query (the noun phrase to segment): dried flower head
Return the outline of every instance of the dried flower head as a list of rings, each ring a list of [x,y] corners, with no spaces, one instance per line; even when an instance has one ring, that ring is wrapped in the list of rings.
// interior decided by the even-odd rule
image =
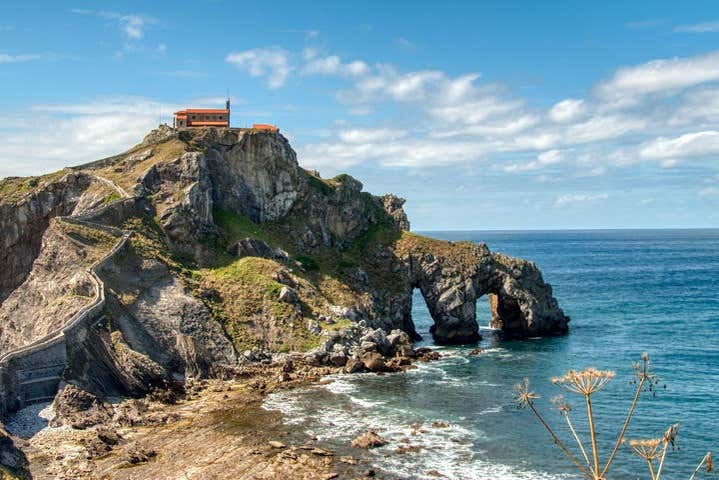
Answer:
[[[552,378],[552,382],[563,387],[572,392],[586,395],[590,395],[602,389],[616,374],[612,371],[604,371],[593,368],[589,368],[582,371],[576,371],[570,370],[564,376]]]
[[[664,438],[655,438],[653,439],[643,439],[629,440],[629,444],[633,452],[638,456],[646,460],[653,460],[659,455],[660,451],[659,447],[663,445]]]
[[[522,383],[515,385],[514,389],[516,393],[515,396],[515,401],[518,408],[522,408],[531,404],[540,396],[530,390],[530,383],[528,378],[525,378]]]
[[[633,364],[634,373],[636,380],[656,381],[656,377],[651,370],[651,365],[648,354],[646,352],[641,355],[641,362],[637,362]]]
[[[711,452],[708,452],[705,457],[705,466],[706,472],[712,472],[714,468],[713,464],[713,460]]]
[[[565,400],[563,395],[556,395],[551,401],[558,409],[563,415],[568,414],[571,410],[571,405],[567,402]]]
[[[675,423],[668,428],[664,434],[663,441],[671,444],[674,449],[676,439],[678,433],[679,423]]]

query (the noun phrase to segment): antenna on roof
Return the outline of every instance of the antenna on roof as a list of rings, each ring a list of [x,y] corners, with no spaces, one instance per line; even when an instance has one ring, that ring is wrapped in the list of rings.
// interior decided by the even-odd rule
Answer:
[[[227,127],[230,127],[230,107],[231,105],[229,93],[229,89],[226,89],[226,100],[227,120]]]

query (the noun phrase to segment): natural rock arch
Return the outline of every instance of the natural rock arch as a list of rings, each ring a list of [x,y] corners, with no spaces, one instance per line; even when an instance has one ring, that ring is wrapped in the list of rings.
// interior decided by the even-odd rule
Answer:
[[[521,337],[559,335],[567,332],[569,319],[558,306],[550,285],[544,282],[541,273],[534,263],[528,261],[490,252],[486,245],[468,242],[454,243],[423,239],[419,244],[415,243],[402,257],[405,263],[411,289],[418,288],[422,294],[434,323],[431,331],[437,343],[446,344],[458,344],[471,343],[480,339],[479,328],[476,317],[476,301],[484,296],[488,296],[492,318],[490,325],[512,336]]]

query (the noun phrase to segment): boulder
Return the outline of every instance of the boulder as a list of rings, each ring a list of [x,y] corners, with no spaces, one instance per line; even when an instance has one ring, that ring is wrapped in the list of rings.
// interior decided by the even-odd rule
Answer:
[[[238,257],[245,257],[250,256],[250,257],[273,258],[275,253],[274,249],[265,242],[254,238],[247,237],[236,242],[229,247],[227,252]]]
[[[364,366],[368,371],[375,372],[383,372],[387,371],[387,368],[384,357],[378,352],[367,352],[362,357],[362,362]]]
[[[79,389],[73,385],[68,384],[58,392],[54,400],[53,406],[55,411],[55,416],[50,422],[51,426],[69,425],[77,429],[84,429],[96,425],[100,425],[108,423],[112,418],[114,414],[114,409],[111,405],[103,401],[93,394],[89,392]]]
[[[280,291],[278,298],[279,301],[291,304],[298,304],[298,297],[297,292],[293,289],[287,286],[283,286]]]
[[[373,431],[370,430],[363,434],[359,436],[352,440],[351,446],[357,448],[369,449],[379,447],[386,445],[388,441]]]

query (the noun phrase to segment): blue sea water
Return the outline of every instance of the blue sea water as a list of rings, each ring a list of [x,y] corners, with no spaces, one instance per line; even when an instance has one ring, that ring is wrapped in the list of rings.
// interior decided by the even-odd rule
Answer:
[[[535,403],[569,446],[574,447],[563,420],[550,403],[551,398],[563,392],[549,380],[572,369],[592,366],[617,372],[613,382],[593,399],[599,424],[600,456],[605,459],[619,430],[633,393],[632,365],[644,351],[650,355],[659,383],[656,390],[642,395],[627,438],[658,437],[671,423],[680,422],[677,450],[669,452],[662,478],[687,479],[705,452],[719,448],[719,230],[614,230],[610,231],[423,232],[436,238],[485,242],[492,250],[532,260],[541,268],[565,312],[572,317],[570,333],[565,337],[522,341],[502,340],[497,333],[484,328],[480,356],[467,355],[472,347],[439,348],[447,357],[403,374],[339,376],[330,384],[270,396],[265,407],[284,410],[288,422],[299,424],[321,439],[341,446],[368,428],[376,429],[391,442],[389,446],[371,451],[378,466],[400,478],[431,478],[427,472],[434,469],[452,479],[581,478],[528,411],[515,408],[512,387],[527,377],[541,398]],[[648,477],[646,463],[631,455],[627,446],[621,448],[608,479],[631,479]],[[429,329],[432,323],[421,297],[415,293],[412,316],[425,344],[432,345]],[[588,437],[582,398],[565,391],[565,398],[573,404],[572,417],[581,437]],[[490,315],[485,301],[477,303],[480,325],[487,325]],[[399,454],[393,450],[402,443],[420,447],[418,452]],[[432,427],[435,421],[449,422],[448,428]]]

